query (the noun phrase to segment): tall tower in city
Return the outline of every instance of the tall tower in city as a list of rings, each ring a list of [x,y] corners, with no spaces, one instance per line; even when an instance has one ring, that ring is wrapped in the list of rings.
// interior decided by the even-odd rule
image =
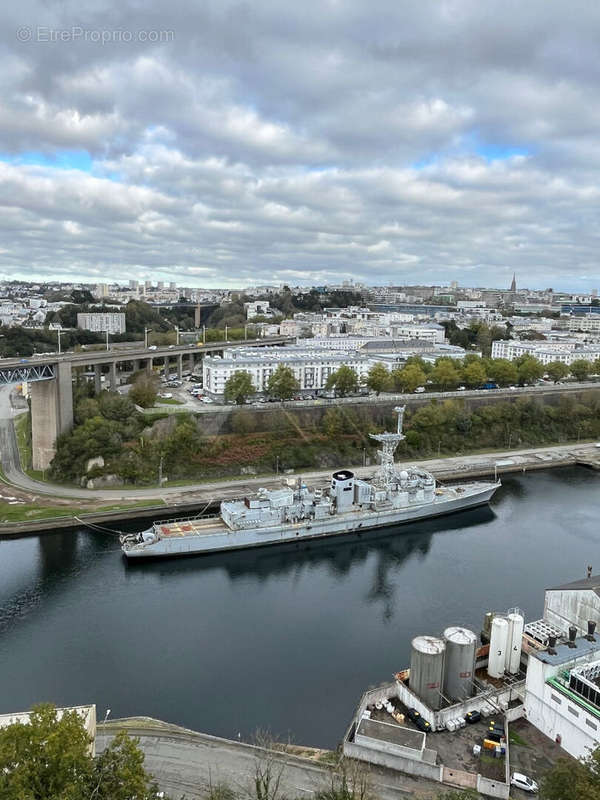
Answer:
[[[516,273],[513,273],[513,276],[511,284],[510,289],[509,291],[512,293],[516,293],[517,290],[516,285]]]

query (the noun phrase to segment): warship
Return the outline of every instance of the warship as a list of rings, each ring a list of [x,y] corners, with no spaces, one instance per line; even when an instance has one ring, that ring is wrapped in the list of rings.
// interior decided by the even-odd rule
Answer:
[[[399,469],[394,460],[395,449],[403,439],[402,425],[405,406],[394,409],[398,417],[396,433],[369,434],[380,444],[378,469],[370,480],[357,478],[352,471],[345,469],[333,473],[329,489],[309,488],[300,477],[292,484],[273,489],[259,488],[255,496],[221,501],[219,515],[197,517],[192,519],[159,521],[140,533],[120,535],[123,554],[129,559],[150,558],[205,554],[336,536],[403,524],[460,511],[487,503],[499,486],[499,482],[482,481],[466,482],[450,486],[438,486],[433,476],[425,470],[414,466]]]

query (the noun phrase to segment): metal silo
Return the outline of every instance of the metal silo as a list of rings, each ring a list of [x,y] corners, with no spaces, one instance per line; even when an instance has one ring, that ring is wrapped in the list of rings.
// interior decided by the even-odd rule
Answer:
[[[411,662],[409,684],[412,691],[432,710],[439,710],[441,703],[441,693],[443,686],[445,646],[445,642],[438,637],[424,636],[417,636],[412,641]]]
[[[460,701],[472,696],[477,642],[477,635],[470,630],[462,627],[454,626],[446,629],[443,634],[446,645],[443,692],[448,699],[455,701]]]
[[[507,649],[505,659],[505,668],[508,673],[514,674],[519,673],[522,644],[522,638],[524,627],[524,618],[520,613],[516,612],[508,613],[508,628]]]
[[[508,633],[509,623],[505,617],[495,616],[492,621],[491,630],[491,635],[489,649],[488,674],[492,677],[499,678],[503,676],[505,669],[506,653],[508,645]]]

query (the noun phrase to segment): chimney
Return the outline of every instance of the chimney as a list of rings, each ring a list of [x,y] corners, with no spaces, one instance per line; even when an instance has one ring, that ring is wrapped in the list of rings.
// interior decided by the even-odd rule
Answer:
[[[593,568],[592,565],[588,565],[587,568],[587,579],[591,579],[592,575]]]
[[[549,635],[548,640],[548,645],[547,650],[548,654],[553,655],[557,654],[556,653],[555,646],[556,648],[557,637],[554,635]]]
[[[575,641],[577,634],[577,628],[574,626],[570,626],[569,629],[569,639],[568,644],[569,648],[576,648],[577,646],[575,642]]]
[[[594,636],[596,625],[595,621],[589,620],[587,622],[587,632],[586,639],[591,642],[595,642],[596,640]]]

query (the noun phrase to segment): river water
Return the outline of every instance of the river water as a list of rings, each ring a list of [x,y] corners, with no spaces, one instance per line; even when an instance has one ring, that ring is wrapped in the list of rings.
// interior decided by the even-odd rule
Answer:
[[[418,634],[439,634],[447,625],[466,625],[479,632],[485,611],[519,606],[531,620],[542,616],[545,587],[583,577],[588,563],[600,569],[598,542],[598,495],[600,475],[577,467],[506,478],[491,507],[347,541],[313,543],[301,549],[280,548],[127,566],[113,537],[85,530],[0,542],[0,712],[20,711],[46,699],[60,705],[96,703],[99,718],[109,706],[113,716],[147,715],[220,736],[250,738],[259,728],[303,744],[334,747],[340,740],[362,691],[409,665],[411,637]]]

